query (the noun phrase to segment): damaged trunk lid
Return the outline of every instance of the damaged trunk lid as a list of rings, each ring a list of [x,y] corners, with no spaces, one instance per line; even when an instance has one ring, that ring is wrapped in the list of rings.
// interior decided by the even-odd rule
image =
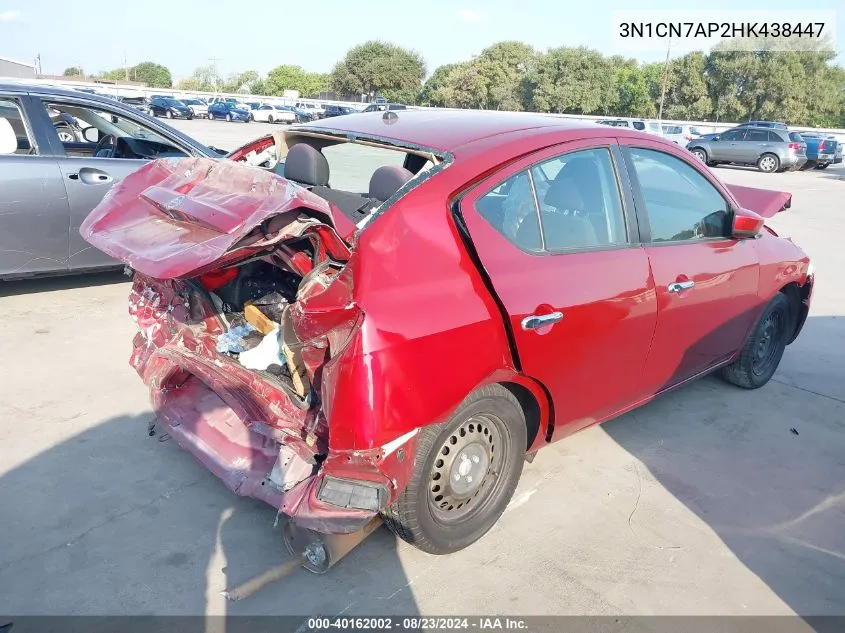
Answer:
[[[731,184],[725,185],[742,208],[750,210],[765,218],[772,218],[778,213],[790,207],[792,195],[791,193]]]
[[[332,207],[324,199],[268,171],[238,163],[204,158],[155,160],[132,174],[112,189],[81,225],[80,232],[84,239],[99,249],[147,276],[159,279],[187,278],[245,260],[263,251],[270,251],[275,243],[312,235],[319,246],[313,264],[328,258],[338,262],[347,262],[352,250],[336,233]]]

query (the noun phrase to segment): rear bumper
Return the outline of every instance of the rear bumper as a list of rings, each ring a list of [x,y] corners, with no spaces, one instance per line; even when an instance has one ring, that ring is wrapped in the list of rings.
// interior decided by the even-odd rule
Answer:
[[[804,165],[807,161],[807,157],[804,155],[798,155],[788,154],[782,162],[782,167],[786,169],[793,170],[798,169]]]

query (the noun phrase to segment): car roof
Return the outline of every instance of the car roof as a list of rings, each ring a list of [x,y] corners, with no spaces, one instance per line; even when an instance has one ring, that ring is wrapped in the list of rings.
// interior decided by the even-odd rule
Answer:
[[[489,137],[518,131],[551,128],[555,131],[571,130],[582,132],[581,136],[603,136],[608,134],[607,128],[593,123],[547,115],[516,112],[431,109],[417,110],[403,110],[386,119],[384,112],[360,113],[339,119],[321,119],[298,128],[347,135],[358,135],[389,139],[405,144],[450,153],[457,148]]]

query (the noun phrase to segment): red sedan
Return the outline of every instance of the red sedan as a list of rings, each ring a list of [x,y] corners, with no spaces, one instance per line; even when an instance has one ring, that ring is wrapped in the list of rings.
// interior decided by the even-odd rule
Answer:
[[[492,527],[512,497],[526,457],[550,443],[624,413],[710,371],[743,388],[760,388],[773,376],[786,347],[800,332],[808,311],[813,283],[812,265],[801,249],[763,224],[765,219],[789,206],[791,194],[724,185],[701,162],[673,143],[636,132],[527,114],[430,111],[359,114],[286,129],[237,151],[232,157],[269,168],[203,158],[154,161],[122,181],[86,220],[80,231],[89,242],[135,269],[129,312],[139,322],[131,362],[151,391],[158,431],[167,433],[237,493],[265,500],[302,528],[333,534],[355,532],[379,513],[399,536],[429,553],[451,553],[476,541]]]

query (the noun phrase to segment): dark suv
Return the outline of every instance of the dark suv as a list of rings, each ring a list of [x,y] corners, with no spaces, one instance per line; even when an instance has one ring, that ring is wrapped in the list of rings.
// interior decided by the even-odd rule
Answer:
[[[686,148],[701,160],[712,166],[722,163],[730,163],[742,165],[754,165],[761,171],[769,173],[799,169],[807,161],[806,144],[800,134],[783,129],[773,128],[740,126],[716,135],[710,139],[696,139],[687,144]]]
[[[367,106],[362,112],[372,112],[401,110],[405,110],[408,108],[405,105],[396,103],[374,103]]]
[[[324,105],[324,118],[334,117],[352,114],[358,112],[353,108],[348,106],[330,105]]]

